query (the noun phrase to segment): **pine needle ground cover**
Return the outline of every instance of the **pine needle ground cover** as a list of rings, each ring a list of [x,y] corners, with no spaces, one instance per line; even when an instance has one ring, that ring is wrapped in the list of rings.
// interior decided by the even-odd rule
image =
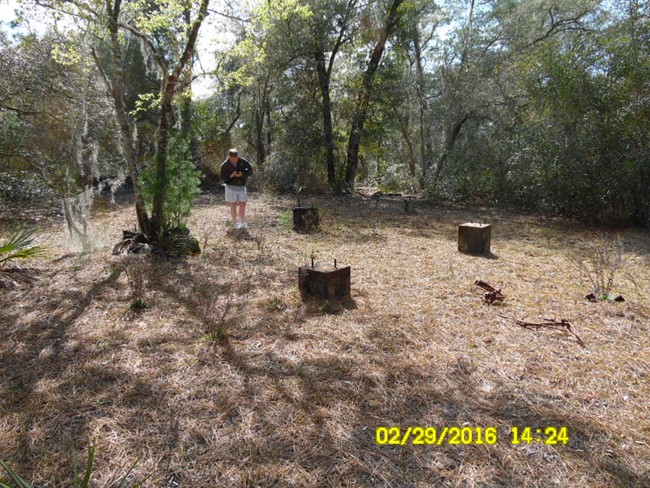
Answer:
[[[131,263],[109,253],[112,245],[133,222],[133,210],[127,204],[94,209],[94,240],[106,246],[88,255],[69,250],[60,222],[42,220],[38,229],[49,252],[28,264],[39,271],[33,284],[0,291],[0,458],[36,487],[71,487],[73,452],[81,458],[94,441],[96,448],[91,486],[108,486],[135,464],[126,486],[165,487],[268,487],[272,486],[463,487],[611,487],[650,486],[650,238],[646,232],[630,230],[620,232],[624,258],[613,289],[627,301],[586,301],[591,281],[574,261],[575,249],[594,241],[603,232],[566,222],[487,209],[465,209],[418,205],[416,215],[404,215],[401,200],[313,199],[321,214],[321,232],[294,234],[282,219],[293,200],[253,194],[249,208],[250,235],[239,236],[227,225],[228,210],[217,196],[200,196],[188,226],[204,247],[202,255],[182,260],[148,260]],[[318,259],[352,266],[352,301],[342,302],[301,301],[297,286],[297,268],[308,263],[312,252]],[[494,444],[464,445],[378,445],[377,427],[415,427],[495,427],[498,438]],[[457,224],[477,220],[493,224],[492,255],[485,257],[457,253]],[[510,428],[542,428],[567,426],[568,444],[511,443]],[[586,347],[561,330],[530,330],[517,325],[516,320],[536,321],[545,319],[568,320]],[[474,281],[482,280],[502,290],[506,298],[499,305],[488,306]],[[133,310],[135,283],[146,308]]]

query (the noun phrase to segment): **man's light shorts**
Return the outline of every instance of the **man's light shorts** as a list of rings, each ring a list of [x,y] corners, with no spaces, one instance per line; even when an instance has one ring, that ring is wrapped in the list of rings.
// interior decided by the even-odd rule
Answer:
[[[247,202],[248,198],[247,195],[246,186],[241,186],[231,185],[225,184],[225,201],[230,203],[241,202]]]

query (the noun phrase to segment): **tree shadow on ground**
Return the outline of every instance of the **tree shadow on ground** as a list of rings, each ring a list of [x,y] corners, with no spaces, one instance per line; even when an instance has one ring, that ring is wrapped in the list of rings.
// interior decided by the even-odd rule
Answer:
[[[235,331],[214,344],[213,355],[203,359],[215,365],[225,361],[240,380],[236,394],[220,400],[222,410],[229,412],[223,435],[230,438],[229,449],[239,468],[249,477],[233,486],[273,486],[291,484],[306,486],[455,486],[473,483],[484,486],[547,486],[553,484],[581,486],[645,486],[650,480],[650,474],[633,470],[619,439],[600,424],[572,411],[558,409],[553,392],[532,401],[522,392],[503,382],[488,394],[484,391],[471,363],[461,356],[451,368],[428,368],[411,362],[399,347],[387,347],[394,338],[385,329],[368,329],[366,337],[372,346],[362,345],[350,338],[332,337],[332,351],[313,356],[287,358],[285,349],[291,345],[319,341],[319,337],[301,329],[306,318],[313,320],[322,310],[306,306],[302,316],[280,317],[265,327],[262,321],[244,331]],[[434,426],[441,430],[445,427],[498,427],[498,442],[494,445],[466,445],[416,446],[409,443],[403,446],[378,445],[375,439],[375,428],[392,426]],[[521,428],[569,427],[569,445],[511,445],[509,428],[514,426]],[[255,434],[247,437],[237,436],[238,424],[250,426],[252,420]],[[185,302],[188,310],[196,310],[196,304],[190,300]],[[275,345],[271,348],[250,347],[255,343]],[[246,401],[246,416],[241,416],[242,401]],[[301,483],[291,478],[301,472]],[[198,415],[191,406],[186,414]]]
[[[476,482],[484,486],[547,486],[556,482],[567,487],[578,474],[582,479],[580,486],[648,486],[650,474],[633,472],[626,464],[625,455],[613,437],[599,425],[570,412],[547,408],[543,403],[533,404],[520,394],[512,394],[505,385],[489,395],[478,390],[471,372],[461,364],[444,383],[416,366],[405,364],[399,356],[373,359],[371,365],[360,364],[354,360],[334,355],[293,362],[269,352],[262,361],[249,355],[230,342],[222,343],[224,359],[244,377],[244,397],[257,398],[263,393],[258,388],[273,389],[275,401],[283,404],[290,419],[298,413],[310,419],[292,427],[287,419],[286,428],[262,404],[254,407],[254,414],[266,436],[258,439],[255,447],[239,445],[235,448],[254,453],[244,459],[254,476],[251,480],[263,487],[289,482],[273,469],[275,463],[284,461],[308,472],[322,468],[317,486],[458,486],[463,478],[460,473],[475,473],[474,480],[467,474],[466,483]],[[415,446],[409,443],[403,446],[378,445],[375,439],[375,428],[380,427],[402,426],[402,434],[408,426],[434,426],[441,430],[445,426],[487,427],[496,423],[499,441],[494,445],[467,445]],[[509,426],[540,428],[568,426],[571,439],[568,446],[510,445]],[[268,425],[277,425],[277,429],[269,429]]]
[[[122,323],[102,324],[102,330],[78,329],[78,325],[92,307],[100,306],[106,294],[110,295],[122,272],[122,267],[109,266],[109,275],[99,281],[75,280],[76,268],[55,272],[50,275],[66,275],[75,282],[73,287],[59,288],[42,283],[20,298],[24,301],[33,300],[31,312],[39,314],[38,320],[22,317],[20,311],[5,314],[2,330],[4,344],[0,344],[0,417],[16,423],[7,430],[3,425],[3,442],[0,446],[0,458],[35,486],[54,487],[73,485],[73,451],[84,467],[87,448],[95,439],[98,443],[95,465],[104,470],[92,476],[99,486],[111,486],[108,479],[122,477],[137,459],[142,459],[125,482],[130,487],[161,471],[166,472],[177,455],[178,437],[177,389],[166,381],[170,370],[166,359],[174,354],[168,350],[172,340],[175,347],[187,340],[177,335],[161,334],[154,328],[145,333],[145,338],[134,340],[131,331],[144,316],[132,315]],[[157,361],[152,372],[141,365],[147,359]],[[164,267],[165,261],[150,261],[149,270]],[[153,458],[145,455],[155,450]],[[134,348],[139,355],[132,359]],[[178,267],[178,262],[167,267]]]
[[[80,283],[81,290],[64,289],[43,298],[37,307],[51,316],[7,335],[13,349],[0,357],[3,393],[0,408],[5,417],[21,417],[16,439],[7,441],[0,453],[29,478],[36,479],[38,464],[32,461],[43,452],[61,459],[49,465],[68,466],[70,447],[88,443],[91,421],[100,424],[99,432],[109,440],[121,435],[116,451],[127,457],[144,452],[148,457],[132,478],[133,483],[154,471],[150,486],[164,486],[166,479],[182,480],[182,486],[378,486],[383,487],[462,486],[649,486],[650,475],[632,469],[621,440],[585,415],[559,408],[551,391],[532,402],[516,383],[502,383],[486,393],[472,363],[464,358],[438,358],[425,365],[412,362],[387,328],[367,326],[360,335],[330,336],[308,327],[316,318],[334,319],[357,306],[321,310],[304,306],[299,313],[271,315],[274,322],[265,328],[261,319],[245,328],[236,324],[224,339],[190,351],[185,362],[172,363],[173,354],[165,349],[169,344],[196,344],[204,317],[196,290],[214,286],[216,295],[242,298],[257,287],[234,275],[215,282],[214,276],[193,274],[181,261],[152,263],[147,272],[152,292],[160,293],[159,303],[168,300],[180,304],[194,320],[185,338],[157,337],[155,327],[135,344],[135,350],[120,352],[129,340],[125,330],[106,331],[101,343],[87,344],[70,339],[70,329],[102,292],[116,285],[118,271],[95,283]],[[444,426],[498,427],[497,445],[386,446],[376,444],[375,428],[395,426]],[[512,426],[527,427],[568,426],[571,440],[568,446],[510,446],[507,429]],[[70,474],[61,472],[46,480],[47,486],[70,486]],[[213,265],[237,271],[228,254],[215,258]],[[10,325],[21,319],[16,311],[6,314]],[[141,355],[130,368],[125,363],[135,351]],[[170,380],[179,374],[182,388],[175,390]],[[116,461],[104,457],[98,465],[110,465]],[[140,372],[149,360],[149,373]]]
[[[33,461],[35,446],[34,432],[44,428],[39,437],[43,443],[39,448],[46,452],[58,451],[62,443],[72,446],[78,445],[80,440],[86,439],[86,420],[83,415],[73,416],[65,427],[61,423],[61,411],[70,406],[70,392],[77,386],[62,378],[70,365],[79,360],[77,354],[82,353],[83,345],[70,346],[68,334],[72,326],[86,311],[97,295],[114,286],[119,276],[119,272],[111,272],[107,277],[85,289],[47,289],[46,294],[40,294],[41,286],[36,286],[23,299],[34,300],[33,307],[41,316],[26,327],[18,328],[17,324],[23,317],[7,314],[5,324],[12,328],[3,330],[5,341],[11,344],[0,357],[0,371],[4,391],[0,399],[0,408],[4,416],[22,415],[23,422],[19,427],[15,442],[8,443],[14,452],[3,452],[4,457],[27,466]],[[48,404],[49,422],[37,415],[44,401]],[[52,385],[58,393],[40,385]],[[35,416],[31,416],[28,412],[34,412]],[[99,377],[92,376],[94,381]]]

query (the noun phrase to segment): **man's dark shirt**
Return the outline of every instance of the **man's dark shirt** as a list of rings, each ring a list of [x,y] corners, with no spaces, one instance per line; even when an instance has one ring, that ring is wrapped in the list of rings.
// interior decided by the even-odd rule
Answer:
[[[248,161],[240,157],[236,165],[231,163],[229,158],[224,161],[221,166],[220,173],[221,178],[226,184],[236,186],[245,186],[247,178],[253,173],[252,167]],[[231,174],[236,171],[241,171],[242,175],[243,176],[231,178]]]

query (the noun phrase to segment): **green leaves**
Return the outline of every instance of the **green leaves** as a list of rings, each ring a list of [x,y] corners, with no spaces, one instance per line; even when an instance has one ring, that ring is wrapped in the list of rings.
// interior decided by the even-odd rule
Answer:
[[[94,443],[89,447],[86,468],[83,479],[80,479],[79,474],[79,469],[77,464],[76,455],[75,451],[73,451],[73,459],[74,481],[74,488],[88,488],[93,470],[94,461],[96,449],[96,445]]]
[[[157,0],[154,5],[148,0],[138,0],[133,3],[133,11],[135,14],[135,24],[137,28],[144,32],[151,33],[173,27],[183,16],[186,9],[187,2],[175,0]]]
[[[159,94],[151,93],[145,93],[143,94],[137,94],[137,99],[135,102],[135,109],[130,112],[130,116],[136,116],[141,113],[144,113],[150,110],[159,108],[161,100]]]
[[[259,72],[265,68],[277,69],[278,59],[287,54],[288,50],[298,50],[302,49],[311,42],[307,21],[315,17],[309,4],[295,0],[279,0],[271,2],[261,2],[252,12],[252,28],[247,29],[247,35],[236,44],[228,53],[228,57],[241,63],[238,69],[229,75],[230,85],[246,87],[253,85],[258,78]],[[302,39],[298,44],[295,39]]]
[[[14,486],[9,485],[2,481],[0,481],[0,488],[33,488],[31,484],[30,484],[24,480],[11,469],[4,461],[0,460],[0,464],[5,470],[8,474],[11,480],[14,484]]]
[[[94,467],[94,463],[96,451],[96,445],[94,442],[89,447],[85,470],[82,478],[77,462],[75,450],[73,454],[74,488],[89,488]],[[0,460],[0,464],[6,471],[13,485],[6,482],[0,479],[0,488],[35,488],[30,483],[26,481],[13,471],[4,461]],[[124,475],[118,479],[117,474],[113,479],[102,485],[105,488],[124,488],[130,475],[140,460],[139,457],[129,468]],[[129,486],[138,487],[142,485],[138,483]]]
[[[308,4],[302,4],[296,0],[279,0],[271,2],[264,2],[255,10],[256,18],[263,29],[270,29],[275,21],[286,21],[293,18],[300,19],[308,19],[313,16],[313,12]]]
[[[188,143],[178,137],[170,142],[169,157],[167,163],[167,180],[168,184],[165,202],[165,220],[176,226],[183,225],[190,214],[193,198],[200,193],[200,173],[194,165]],[[155,166],[152,162],[141,174],[144,196],[149,206],[152,202],[155,189]]]
[[[53,59],[58,63],[64,66],[76,66],[82,61],[82,53],[78,50],[69,42],[56,43],[53,47],[52,54]]]
[[[12,260],[21,259],[27,259],[38,255],[44,252],[44,248],[40,246],[32,246],[35,238],[35,230],[31,229],[24,229],[17,231],[11,235],[7,241],[0,246],[0,268],[3,267]]]

